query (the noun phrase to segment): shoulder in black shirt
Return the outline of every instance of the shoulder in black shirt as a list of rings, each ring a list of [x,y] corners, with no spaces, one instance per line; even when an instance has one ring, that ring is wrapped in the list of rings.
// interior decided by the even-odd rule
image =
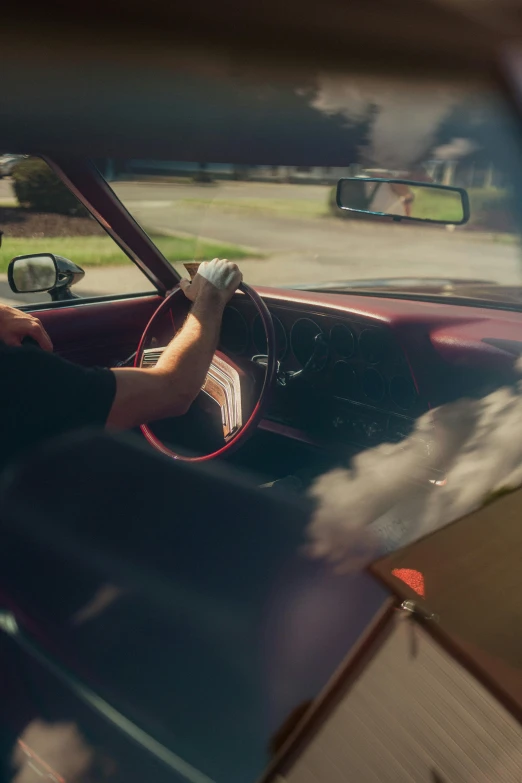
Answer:
[[[33,346],[10,347],[0,344],[0,470],[13,459],[43,440],[68,431],[89,426],[105,426],[116,392],[116,380],[114,374],[108,369],[82,367]]]

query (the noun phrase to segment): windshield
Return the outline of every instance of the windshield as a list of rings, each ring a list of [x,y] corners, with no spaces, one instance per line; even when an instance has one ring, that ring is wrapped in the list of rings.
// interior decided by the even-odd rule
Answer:
[[[463,299],[516,306],[522,304],[522,280],[517,217],[513,208],[521,183],[519,154],[509,114],[497,95],[475,89],[469,93],[454,85],[398,83],[373,79],[325,76],[312,79],[308,84],[243,88],[227,102],[214,94],[212,106],[221,105],[218,121],[200,128],[201,139],[180,145],[178,160],[105,160],[97,163],[118,196],[182,275],[182,262],[219,256],[240,260],[246,282],[270,286],[320,288]],[[339,210],[335,196],[338,179],[349,176],[409,179],[465,188],[470,200],[470,221],[461,226],[400,222]],[[437,192],[427,188],[418,207],[426,218],[441,219]],[[218,134],[228,158],[204,157],[204,137]]]

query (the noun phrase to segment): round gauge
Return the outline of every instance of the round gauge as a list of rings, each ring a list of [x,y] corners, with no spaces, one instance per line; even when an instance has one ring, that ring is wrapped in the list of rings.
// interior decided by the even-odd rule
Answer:
[[[334,395],[346,399],[354,399],[357,395],[359,385],[357,375],[355,371],[347,362],[341,360],[336,362],[333,368],[333,387]]]
[[[416,398],[416,389],[411,379],[403,376],[396,376],[391,379],[389,386],[389,392],[391,400],[400,408],[404,410],[410,409],[415,402]]]
[[[236,354],[240,354],[247,348],[249,339],[249,333],[248,326],[244,318],[236,308],[230,306],[225,308],[223,315],[219,345],[222,350]]]
[[[376,369],[366,369],[363,374],[362,379],[362,389],[366,397],[373,402],[380,402],[384,396],[385,390],[385,383],[381,374]]]
[[[310,319],[304,318],[296,321],[292,328],[290,337],[291,347],[295,357],[303,367],[313,354],[315,346],[315,337],[322,331],[318,325]]]
[[[332,328],[330,334],[330,342],[332,347],[336,353],[344,358],[349,358],[355,353],[355,338],[353,332],[347,325],[341,324],[335,324]]]
[[[370,364],[376,364],[380,362],[384,359],[389,348],[389,342],[388,337],[383,331],[375,329],[367,329],[362,332],[359,339],[359,347],[361,356],[363,360]]]
[[[267,350],[267,343],[265,331],[259,314],[255,316],[252,326],[252,334],[255,347],[260,354],[266,354]],[[287,338],[285,329],[278,317],[272,316],[273,319],[278,357],[281,361],[285,354],[287,349]]]

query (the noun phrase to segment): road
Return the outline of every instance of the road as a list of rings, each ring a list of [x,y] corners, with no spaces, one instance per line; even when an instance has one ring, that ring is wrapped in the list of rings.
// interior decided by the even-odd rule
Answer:
[[[522,267],[518,245],[489,235],[458,230],[452,231],[413,224],[385,224],[373,222],[344,221],[331,217],[300,217],[319,213],[326,202],[328,187],[314,186],[224,182],[210,186],[176,183],[122,182],[113,184],[114,190],[138,221],[150,231],[169,233],[181,232],[253,248],[266,257],[241,261],[245,280],[254,284],[280,285],[381,277],[449,277],[483,279],[505,284],[522,284]],[[86,278],[76,290],[84,295],[135,291],[147,289],[148,285],[136,268],[132,267],[88,268]],[[13,295],[7,290],[5,276],[0,276],[0,298],[13,301]],[[7,183],[0,181],[0,201],[5,200]],[[48,246],[52,253],[52,238]]]
[[[328,217],[303,219],[298,216],[299,200],[305,213],[313,201],[319,206],[326,203],[328,188],[320,186],[278,185],[259,183],[222,183],[216,187],[177,184],[119,183],[113,188],[143,226],[160,231],[181,231],[256,248],[268,255],[268,259],[243,262],[245,277],[255,284],[284,284],[318,282],[333,280],[397,276],[404,277],[423,276],[479,278],[507,284],[522,282],[522,269],[518,245],[499,242],[487,235],[408,224],[385,224],[368,221],[345,221]],[[282,209],[280,216],[263,210],[263,202],[280,204]],[[241,199],[256,203],[260,209],[241,209]],[[189,199],[197,199],[208,204],[190,204]]]

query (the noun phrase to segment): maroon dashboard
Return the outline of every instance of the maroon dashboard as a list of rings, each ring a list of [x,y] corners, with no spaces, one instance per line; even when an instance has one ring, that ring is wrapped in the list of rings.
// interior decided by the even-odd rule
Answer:
[[[416,419],[430,408],[464,396],[483,396],[499,386],[513,383],[517,376],[513,365],[522,351],[522,313],[439,303],[337,294],[261,289],[274,318],[281,374],[290,377],[286,384],[275,387],[263,428],[320,445],[340,444],[363,449],[387,441],[398,442],[410,433]],[[244,297],[236,296],[224,317],[221,346],[226,353],[247,358],[264,355],[266,343],[259,319]],[[328,348],[311,372],[294,381],[290,374],[303,369],[314,352],[315,339],[320,332]]]
[[[295,309],[287,304],[276,302],[270,308],[274,321],[280,367],[280,380],[275,386],[266,416],[266,424],[277,432],[277,424],[287,428],[287,434],[299,432],[316,442],[337,441],[365,447],[387,440],[400,440],[411,430],[414,419],[427,408],[419,395],[405,354],[389,327],[355,315],[350,317],[320,308]],[[260,319],[248,302],[239,300],[225,311],[220,346],[226,353],[237,356],[262,358],[266,351],[266,340]],[[314,357],[317,336],[322,338],[324,346],[315,360],[312,369],[304,369]]]

